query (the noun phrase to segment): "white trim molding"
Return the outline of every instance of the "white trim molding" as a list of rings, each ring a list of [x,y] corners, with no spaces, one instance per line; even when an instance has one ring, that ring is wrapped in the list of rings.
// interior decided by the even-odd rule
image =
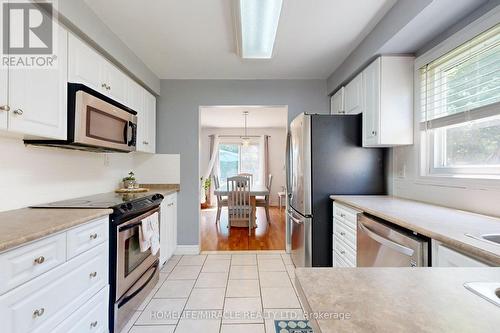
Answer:
[[[174,255],[197,255],[200,253],[200,249],[199,245],[177,245],[177,246],[174,252]]]

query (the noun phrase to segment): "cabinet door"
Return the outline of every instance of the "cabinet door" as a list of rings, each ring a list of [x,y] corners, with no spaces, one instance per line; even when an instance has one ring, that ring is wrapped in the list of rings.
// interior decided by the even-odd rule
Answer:
[[[148,92],[146,92],[146,107],[148,115],[147,119],[148,125],[148,152],[152,153],[156,153],[156,97]]]
[[[360,73],[351,81],[346,85],[345,90],[345,114],[358,114],[363,112],[362,98],[363,86],[363,78],[362,80],[363,73]]]
[[[168,219],[169,221],[168,203],[166,199],[161,202],[160,221],[160,265],[163,265],[167,261],[170,256],[171,244],[170,246],[169,226]]]
[[[56,68],[50,69],[9,69],[9,102],[11,110],[9,117],[9,130],[33,136],[39,137],[59,139],[66,139],[67,135],[67,49],[68,35],[66,30],[59,26],[58,29],[58,51],[57,64]]]
[[[331,101],[331,114],[341,114],[345,113],[344,104],[344,87],[342,87],[332,96]]]
[[[69,34],[68,50],[69,54],[68,66],[69,70],[68,77],[68,81],[74,83],[82,83],[97,91],[104,92],[104,83],[102,79],[102,57],[89,46],[72,34]]]
[[[104,79],[106,86],[105,88],[106,90],[105,94],[114,100],[122,104],[126,104],[127,79],[129,79],[126,75],[113,65],[107,61],[103,59]]]
[[[364,109],[363,116],[363,146],[370,146],[378,144],[380,135],[379,131],[380,109],[380,72],[381,68],[380,63],[380,58],[378,58],[363,71],[363,105]]]
[[[7,129],[8,106],[8,72],[7,68],[0,67],[0,130],[4,130]],[[0,31],[1,34],[1,28]]]
[[[149,152],[149,146],[148,148],[149,140],[149,121],[148,119],[149,113],[147,108],[146,97],[147,92],[141,87],[139,87],[140,91],[139,95],[140,95],[141,106],[137,110],[137,143],[136,150],[142,152]]]
[[[169,215],[170,235],[170,256],[174,254],[177,246],[177,194],[173,194],[169,196],[171,197],[170,201],[170,205],[168,208]]]

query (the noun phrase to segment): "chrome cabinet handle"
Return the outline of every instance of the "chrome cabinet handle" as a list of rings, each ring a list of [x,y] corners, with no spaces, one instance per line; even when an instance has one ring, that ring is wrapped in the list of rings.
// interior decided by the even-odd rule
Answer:
[[[97,326],[98,322],[99,321],[95,321],[90,323],[90,327],[93,328]]]
[[[94,233],[90,235],[90,239],[97,239],[98,236],[97,233]]]
[[[377,133],[377,131],[372,131],[372,135],[374,135],[374,137]]]
[[[102,82],[101,87],[107,89],[107,86],[104,82],[103,84]]]
[[[6,111],[6,112],[10,111],[10,106],[8,105],[2,105],[4,106],[0,106],[0,111]]]
[[[97,276],[97,272],[92,272],[89,274],[90,278],[95,278]]]
[[[17,109],[12,112],[17,115],[22,115],[24,113],[22,109]]]
[[[341,249],[340,254],[344,255],[345,254],[345,250],[342,250]]]
[[[40,256],[40,257],[34,259],[34,264],[41,264],[45,261],[45,257],[44,256]]]
[[[106,88],[108,91],[111,90],[111,86],[108,85]]]
[[[345,214],[341,213],[340,216],[343,218],[345,218]]]
[[[342,232],[341,230],[340,234],[341,236],[345,236],[345,232]]]
[[[150,142],[144,141],[143,140],[143,144],[148,145],[149,143]]]
[[[41,309],[37,309],[33,312],[33,316],[34,318],[38,317],[41,317],[44,313],[45,309],[44,311],[44,308],[39,308]]]

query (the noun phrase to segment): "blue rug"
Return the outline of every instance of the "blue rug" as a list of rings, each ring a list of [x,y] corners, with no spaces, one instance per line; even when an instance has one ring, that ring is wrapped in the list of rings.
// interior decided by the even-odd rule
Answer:
[[[275,329],[276,333],[313,333],[313,331],[307,320],[275,320]]]

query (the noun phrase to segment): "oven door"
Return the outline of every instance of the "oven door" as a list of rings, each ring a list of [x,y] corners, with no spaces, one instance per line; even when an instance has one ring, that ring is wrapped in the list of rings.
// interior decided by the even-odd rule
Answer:
[[[75,92],[75,113],[74,136],[74,143],[84,145],[106,148],[119,151],[134,151],[136,144],[137,122],[137,117],[129,112],[105,101],[82,90]]]
[[[117,247],[116,296],[115,301],[119,300],[153,265],[159,257],[159,251],[154,257],[149,249],[141,253],[139,241],[139,230],[141,227],[141,221],[148,216],[158,212],[159,214],[159,208],[157,208],[117,226]]]

